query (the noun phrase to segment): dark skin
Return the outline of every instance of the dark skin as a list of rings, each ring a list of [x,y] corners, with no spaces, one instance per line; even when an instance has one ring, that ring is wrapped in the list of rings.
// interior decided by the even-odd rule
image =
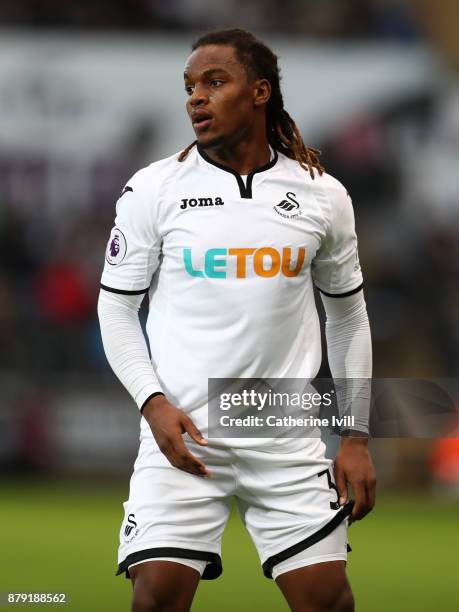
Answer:
[[[244,175],[269,162],[270,154],[266,129],[266,106],[271,93],[270,83],[265,79],[251,78],[246,69],[238,60],[232,46],[208,45],[194,51],[187,60],[184,73],[185,89],[188,95],[186,106],[199,144],[211,159],[227,166],[240,174]],[[276,581],[294,612],[321,612],[327,610],[342,612],[353,611],[353,599],[342,560],[303,567],[280,575]],[[151,561],[133,567],[130,571],[134,584],[134,596],[133,611],[166,610],[181,612],[189,609],[199,581],[199,574],[193,569],[176,563]],[[207,442],[188,416],[161,394],[151,399],[144,408],[143,413],[162,452],[174,467],[199,477],[211,476],[204,463],[190,452],[182,437],[186,432],[199,446],[206,446]],[[343,438],[335,462],[335,477],[341,505],[349,500],[348,485],[353,489],[355,503],[349,522],[362,519],[372,509],[375,502],[375,475],[366,437],[354,436],[351,431],[349,436]],[[146,607],[142,602],[154,600],[162,605]],[[164,589],[166,583],[172,588]]]
[[[233,48],[229,46],[209,45],[198,49],[190,55],[186,64],[184,74],[185,89],[188,96],[186,108],[199,144],[213,160],[223,164],[243,175],[269,162],[270,156],[265,120],[266,106],[271,93],[271,85],[267,79],[249,79],[245,68],[237,59]],[[210,117],[210,123],[199,121],[200,115]]]

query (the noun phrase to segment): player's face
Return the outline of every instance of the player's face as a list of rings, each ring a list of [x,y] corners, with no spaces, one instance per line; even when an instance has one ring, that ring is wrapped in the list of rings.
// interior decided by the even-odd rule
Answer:
[[[232,46],[214,45],[206,45],[195,50],[188,58],[184,73],[185,87],[188,97],[186,105],[198,142],[203,148],[212,146],[236,144],[248,134],[253,123],[255,88],[249,81],[245,67],[236,59],[235,50]]]

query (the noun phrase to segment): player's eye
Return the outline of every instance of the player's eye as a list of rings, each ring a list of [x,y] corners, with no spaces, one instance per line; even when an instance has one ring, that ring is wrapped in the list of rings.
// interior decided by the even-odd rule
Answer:
[[[193,87],[191,86],[185,86],[185,90],[187,94],[188,95],[192,95],[193,91]]]
[[[221,86],[224,82],[222,80],[218,79],[212,79],[210,82],[211,85],[217,87]]]

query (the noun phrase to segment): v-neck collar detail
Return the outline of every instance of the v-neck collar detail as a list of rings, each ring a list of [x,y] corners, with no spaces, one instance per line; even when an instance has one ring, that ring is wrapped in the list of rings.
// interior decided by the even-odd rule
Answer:
[[[211,159],[199,145],[197,145],[197,149],[201,157],[207,162],[217,167],[218,168],[231,174],[236,178],[239,188],[241,198],[248,199],[252,199],[252,182],[255,174],[268,170],[276,164],[278,160],[278,154],[276,150],[272,148],[273,154],[273,158],[266,164],[257,168],[247,175],[247,179],[246,184],[239,173],[230,168]]]

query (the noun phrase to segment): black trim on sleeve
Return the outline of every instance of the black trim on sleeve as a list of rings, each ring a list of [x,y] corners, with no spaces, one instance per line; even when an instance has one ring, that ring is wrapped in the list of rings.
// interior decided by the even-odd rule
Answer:
[[[149,291],[149,288],[138,290],[131,291],[113,288],[103,285],[105,284],[100,284],[101,288],[106,291],[113,293],[128,295],[138,295],[146,293]]]
[[[208,562],[202,576],[203,580],[212,580],[217,578],[221,575],[223,570],[221,557],[217,553],[213,553],[205,551],[198,551],[173,547],[159,547],[135,552],[127,556],[125,560],[120,563],[117,570],[116,575],[119,575],[125,572],[126,578],[130,578],[128,566],[141,561],[162,557],[175,557],[179,558],[200,560]]]
[[[283,561],[284,561],[315,544],[327,536],[347,517],[351,514],[354,504],[354,500],[351,500],[345,504],[330,521],[315,533],[300,542],[269,558],[263,563],[262,567],[265,577],[272,579],[272,571],[275,565]]]
[[[149,400],[157,396],[161,395],[165,396],[166,395],[162,392],[155,392],[146,398],[146,399],[143,403],[140,409],[141,414],[142,413],[144,408]]]
[[[344,293],[340,294],[332,294],[324,291],[318,287],[316,286],[319,291],[319,292],[328,297],[337,298],[343,297],[347,297],[355,294],[359,292],[363,287],[363,282],[361,285],[354,289]]]

